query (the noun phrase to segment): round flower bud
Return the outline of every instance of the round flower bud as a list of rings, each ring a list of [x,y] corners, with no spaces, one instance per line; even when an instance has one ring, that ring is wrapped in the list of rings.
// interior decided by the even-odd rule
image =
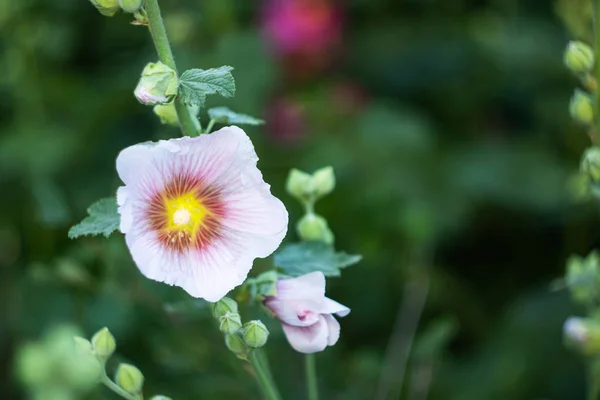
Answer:
[[[166,104],[173,100],[177,93],[178,83],[178,79],[174,70],[170,68],[161,62],[150,63],[143,69],[141,77],[135,89],[134,94],[137,99],[143,104],[147,105]]]
[[[227,297],[223,297],[222,299],[212,304],[212,313],[215,318],[219,318],[229,313],[238,313],[238,306],[235,300]]]
[[[102,15],[110,17],[114,16],[118,12],[120,8],[117,0],[90,0],[91,2],[97,9]]]
[[[144,377],[141,371],[136,367],[132,365],[123,363],[118,366],[115,378],[116,383],[122,388],[128,392],[132,394],[137,394],[141,392],[143,385],[144,381]]]
[[[227,312],[227,313],[219,318],[220,324],[220,330],[225,333],[235,333],[240,329],[242,325],[240,315],[236,313]]]
[[[151,396],[150,400],[172,400],[171,398],[166,396],[160,395],[156,395],[152,397]]]
[[[252,348],[259,348],[265,345],[269,336],[269,332],[265,325],[259,320],[253,320],[244,324],[242,334],[243,339],[246,344],[247,345]]]
[[[600,179],[600,148],[596,147],[591,147],[586,149],[582,157],[580,167],[580,171],[586,175],[594,182],[598,182]]]
[[[578,122],[584,124],[589,124],[593,122],[595,112],[594,111],[593,101],[589,95],[581,90],[577,89],[571,98],[569,106],[569,111],[573,119]]]
[[[335,186],[335,177],[333,167],[329,166],[320,169],[314,172],[312,176],[313,185],[316,197],[321,197],[328,194],[332,192]]]
[[[170,104],[158,105],[154,106],[153,111],[160,119],[161,123],[168,125],[179,126],[179,122],[177,114],[174,103],[168,103]]]
[[[248,349],[246,344],[239,334],[225,334],[225,343],[228,349],[238,356],[243,355],[247,353]]]
[[[91,342],[93,349],[97,356],[105,360],[109,358],[114,352],[116,348],[116,342],[114,337],[106,327],[98,331],[92,338]]]
[[[298,222],[296,228],[300,239],[306,241],[321,241],[332,245],[334,241],[334,236],[330,229],[329,229],[327,221],[322,217],[313,213],[306,213]]]
[[[314,191],[313,180],[312,176],[304,172],[297,169],[292,169],[289,174],[286,184],[286,190],[293,196],[300,200],[304,201],[308,199],[313,195]]]
[[[588,318],[570,317],[565,322],[563,329],[563,333],[567,344],[575,348],[584,355],[588,356],[592,356],[600,354],[600,322]]]
[[[141,7],[142,5],[142,0],[118,0],[119,5],[121,9],[128,13],[134,13],[138,11]]]
[[[564,63],[569,69],[575,73],[585,73],[591,71],[594,66],[594,53],[592,48],[588,45],[580,41],[570,41],[564,53]]]

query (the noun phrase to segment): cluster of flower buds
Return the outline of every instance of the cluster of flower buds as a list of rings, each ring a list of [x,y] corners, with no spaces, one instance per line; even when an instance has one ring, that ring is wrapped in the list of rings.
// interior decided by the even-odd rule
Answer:
[[[225,343],[228,349],[234,353],[240,359],[248,360],[251,351],[264,346],[268,340],[269,332],[265,325],[259,320],[253,320],[242,324],[241,318],[238,312],[238,305],[235,300],[225,297],[213,304],[212,311],[214,317],[218,320],[220,330],[225,334]]]
[[[594,120],[595,114],[594,103],[589,92],[595,92],[597,84],[595,79],[592,74],[594,68],[595,62],[593,49],[588,45],[580,41],[571,41],[567,46],[564,55],[564,63],[568,69],[580,78],[582,84],[586,90],[576,89],[571,99],[569,108],[572,118],[576,121],[584,125],[589,126]]]
[[[16,354],[16,370],[18,378],[26,387],[29,393],[29,398],[60,399],[79,399],[85,397],[100,381],[102,374],[102,367],[96,358],[91,355],[91,345],[87,348],[81,349],[79,343],[73,343],[73,336],[78,333],[75,328],[68,326],[60,326],[50,331],[41,341],[24,344]]]
[[[133,365],[125,363],[119,364],[116,372],[114,382],[111,383],[105,372],[101,370],[105,368],[106,363],[116,350],[116,340],[110,331],[105,327],[95,333],[90,341],[82,337],[76,336],[74,338],[77,347],[80,353],[93,357],[102,372],[99,376],[103,376],[102,381],[110,387],[116,384],[120,389],[137,398],[142,399],[142,393],[144,382],[144,376],[140,370]],[[162,395],[156,395],[149,400],[172,400]]]
[[[289,193],[301,202],[305,210],[305,214],[298,222],[296,226],[296,230],[301,240],[306,241],[321,241],[332,245],[334,241],[334,236],[328,225],[326,219],[314,212],[315,201],[332,192],[335,187],[335,175],[332,167],[328,166],[315,171],[312,175],[297,169],[292,169],[288,176],[286,188]]]
[[[143,0],[90,0],[91,2],[98,10],[102,15],[110,17],[114,16],[119,10],[123,10],[124,12],[133,14],[137,13],[141,11],[142,7]]]
[[[572,195],[578,199],[586,200],[592,197],[600,197],[600,151],[596,142],[597,133],[594,127],[597,112],[594,98],[597,88],[597,81],[593,73],[596,62],[593,48],[580,41],[570,41],[564,53],[564,65],[580,79],[583,88],[576,88],[570,100],[569,111],[572,118],[581,125],[585,126],[592,141],[592,146],[585,151],[581,160],[579,173],[573,176],[571,180]]]

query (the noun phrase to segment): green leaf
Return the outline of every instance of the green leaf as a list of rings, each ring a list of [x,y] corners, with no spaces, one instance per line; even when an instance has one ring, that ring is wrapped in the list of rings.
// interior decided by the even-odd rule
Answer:
[[[263,120],[245,114],[237,113],[226,107],[216,107],[208,110],[208,113],[211,120],[215,120],[215,122],[225,124],[237,124],[258,125],[265,124]]]
[[[99,235],[101,234],[107,237],[114,231],[119,228],[120,218],[118,213],[116,199],[113,197],[98,200],[87,209],[89,215],[78,224],[72,227],[71,228],[68,233],[69,238],[73,239],[85,235]]]
[[[294,277],[299,276],[316,271],[321,271],[326,276],[334,277],[341,275],[340,269],[350,266],[360,261],[363,256],[357,255],[350,255],[343,252],[336,252],[333,247],[322,242],[303,242],[287,245],[275,254],[274,259],[275,264],[282,269],[284,274]]]
[[[217,93],[225,97],[233,97],[235,94],[235,82],[231,72],[234,68],[226,65],[218,68],[205,70],[199,69],[191,69],[184,72],[181,76],[179,82],[179,96],[182,102],[187,105],[194,105],[203,106],[207,95],[213,94]]]

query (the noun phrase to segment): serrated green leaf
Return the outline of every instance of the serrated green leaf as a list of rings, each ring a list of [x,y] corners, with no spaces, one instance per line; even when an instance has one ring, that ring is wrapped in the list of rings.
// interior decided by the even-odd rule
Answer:
[[[118,213],[116,199],[113,197],[98,200],[87,209],[89,215],[78,224],[72,227],[71,228],[68,233],[69,238],[73,239],[85,235],[103,235],[107,237],[114,231],[119,228],[120,218]]]
[[[254,125],[259,125],[264,124],[264,120],[253,117],[245,114],[237,113],[226,107],[216,107],[208,110],[208,113],[211,120],[215,120],[215,122],[223,124],[233,124],[237,125],[241,124]]]
[[[321,271],[326,276],[334,277],[341,275],[340,269],[350,266],[360,261],[363,256],[357,255],[350,255],[344,252],[336,252],[333,247],[322,242],[302,242],[285,246],[275,254],[274,259],[275,264],[280,267],[284,274],[294,277],[299,276],[316,271]]]
[[[233,97],[235,94],[235,82],[231,72],[234,68],[226,65],[218,68],[205,70],[199,69],[191,69],[184,72],[181,76],[179,82],[179,96],[182,102],[187,105],[194,105],[203,106],[207,95],[213,94],[217,93],[225,97]]]

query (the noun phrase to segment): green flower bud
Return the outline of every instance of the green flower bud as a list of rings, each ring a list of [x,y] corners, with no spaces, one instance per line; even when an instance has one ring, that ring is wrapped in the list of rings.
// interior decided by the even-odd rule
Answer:
[[[212,313],[215,318],[219,318],[229,313],[238,313],[238,306],[236,302],[232,299],[227,297],[223,297],[222,299],[212,304]]]
[[[220,330],[225,333],[235,333],[240,329],[242,325],[240,315],[236,313],[227,312],[227,313],[219,318],[220,324]]]
[[[97,356],[105,360],[109,358],[114,352],[116,348],[116,342],[114,337],[106,327],[105,327],[100,330],[93,336],[91,341],[93,349]]]
[[[582,157],[580,167],[580,171],[587,176],[594,182],[598,182],[600,179],[600,148],[596,147],[591,147],[586,149]]]
[[[161,123],[168,125],[179,126],[179,122],[174,103],[164,104],[154,106],[153,111],[160,119]]]
[[[139,81],[134,92],[135,97],[143,104],[147,105],[166,104],[173,100],[177,93],[178,87],[178,79],[174,70],[170,68],[161,62],[147,64],[143,71]]]
[[[588,45],[579,41],[570,41],[564,53],[564,63],[573,73],[585,73],[591,71],[594,66],[594,53],[592,48]]]
[[[249,347],[254,348],[259,348],[265,345],[269,336],[269,332],[265,325],[259,320],[255,320],[247,322],[243,327],[242,336],[244,341]]]
[[[244,358],[248,350],[248,348],[246,344],[239,334],[225,334],[225,343],[228,349],[239,357]]]
[[[90,341],[84,338],[76,336],[74,338],[76,350],[78,354],[85,354],[83,355],[93,354],[93,347]]]
[[[312,176],[313,185],[316,197],[321,197],[328,194],[332,192],[335,187],[335,177],[333,167],[329,166],[320,169],[314,172]]]
[[[144,381],[144,377],[141,371],[136,367],[132,365],[123,363],[118,366],[115,378],[115,382],[122,388],[128,392],[132,394],[136,394],[140,393],[143,387]]]
[[[571,294],[573,300],[581,304],[589,304],[596,301],[600,296],[599,290],[600,286],[600,258],[597,252],[592,252],[585,258],[574,256],[570,257],[567,262],[567,270],[565,278],[565,282]]]
[[[110,17],[114,16],[119,10],[120,8],[117,0],[90,0],[91,2],[98,10],[102,15]]]
[[[579,89],[576,89],[570,101],[569,107],[569,111],[572,118],[576,121],[583,124],[589,124],[593,122],[595,113],[592,99],[587,93]]]
[[[313,180],[312,176],[304,172],[297,169],[292,169],[289,174],[286,184],[286,190],[293,196],[302,201],[306,201],[308,199],[313,195],[314,191]]]
[[[334,236],[330,229],[329,229],[327,221],[322,217],[313,213],[306,213],[298,222],[296,228],[300,238],[305,241],[321,241],[332,245],[334,241]]]
[[[134,13],[138,11],[141,7],[142,5],[142,0],[118,0],[119,5],[121,9],[128,13]]]
[[[151,396],[150,400],[172,400],[171,398],[166,396],[160,395],[156,395],[152,397]]]
[[[22,382],[30,386],[39,386],[52,379],[53,367],[52,359],[48,355],[43,345],[36,343],[25,344],[22,348],[20,348],[16,356],[17,370],[17,375]]]
[[[594,356],[600,354],[600,322],[589,318],[570,317],[565,322],[563,328],[563,332],[567,345],[573,347],[579,351],[584,355],[589,356]]]

